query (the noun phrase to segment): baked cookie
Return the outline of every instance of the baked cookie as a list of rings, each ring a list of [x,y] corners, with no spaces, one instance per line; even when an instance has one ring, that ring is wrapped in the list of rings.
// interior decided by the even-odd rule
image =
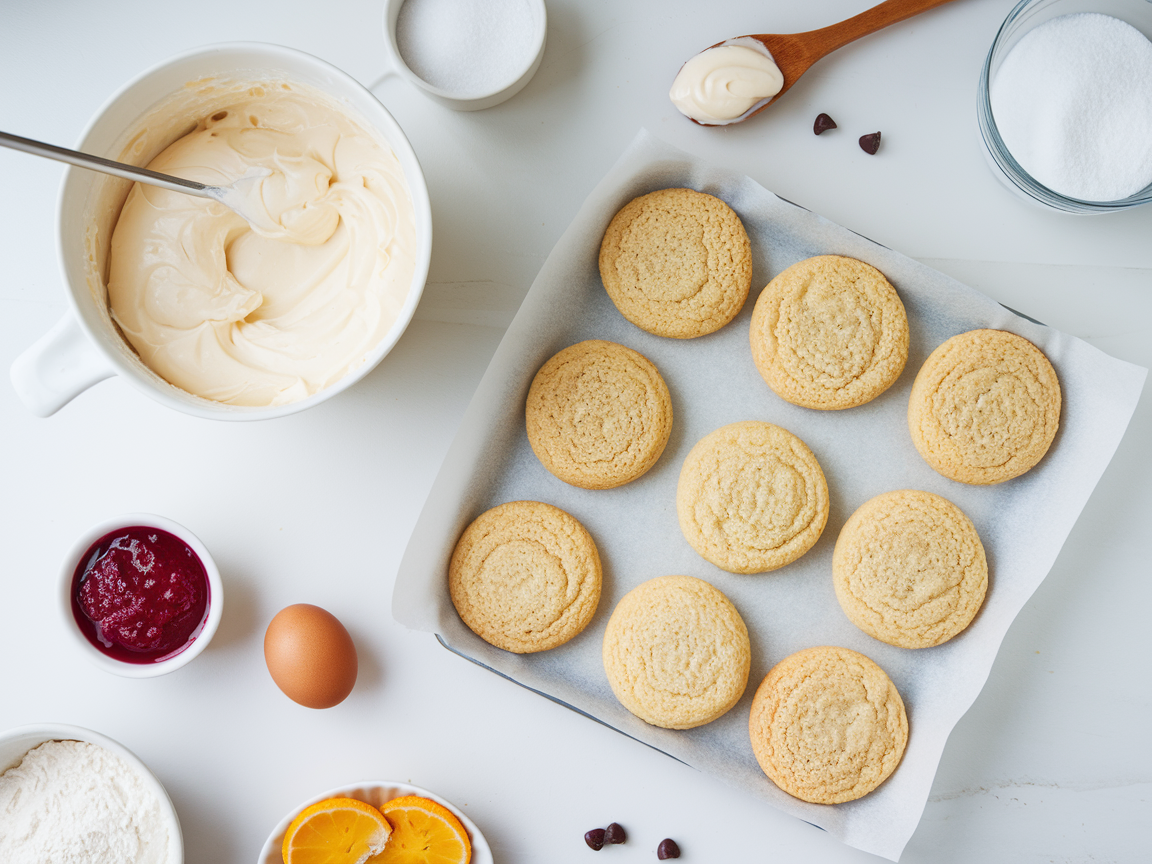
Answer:
[[[735,607],[722,592],[701,579],[678,575],[654,578],[636,587],[623,597],[610,617],[603,640],[603,664],[612,690],[624,707],[647,723],[664,728],[685,729],[703,725],[721,716],[737,703],[746,688],[750,665],[750,646],[747,628]]]
[[[706,335],[725,325],[739,313],[747,297],[752,273],[750,242],[738,215],[722,200],[691,189],[677,188],[656,191],[632,200],[614,216],[602,240],[599,256],[600,275],[608,294],[623,316],[641,329],[660,336],[685,339]]]
[[[883,642],[905,648],[923,648],[942,644],[966,628],[981,607],[987,590],[988,570],[984,549],[974,525],[956,505],[935,494],[913,490],[901,490],[878,495],[856,510],[841,529],[833,556],[833,579],[838,600],[848,618],[863,631]]]
[[[907,744],[908,723],[903,701],[887,674],[869,658],[852,650],[836,647],[813,647],[788,656],[769,672],[754,695],[749,722],[751,745],[760,767],[779,788],[796,798],[813,803],[832,804],[859,799],[880,785],[898,766]]]
[[[668,388],[654,365],[640,353],[611,341],[590,340],[573,345],[557,353],[536,373],[526,401],[526,427],[531,447],[546,469],[564,482],[587,489],[610,489],[640,477],[656,463],[668,440],[672,424],[672,406]]]
[[[531,500],[505,503],[483,513],[464,530],[450,559],[448,579],[451,599],[462,620],[476,634],[494,646],[516,653],[530,653],[558,647],[579,634],[593,617],[600,598],[602,575],[600,558],[591,536],[573,516],[551,505]]]
[[[681,470],[677,491],[677,509],[681,530],[691,546],[705,559],[727,571],[746,574],[774,570],[800,557],[818,540],[828,517],[829,499],[825,477],[814,455],[798,437],[780,427],[761,421],[743,421],[719,428],[699,441],[688,454]]]
[[[905,309],[896,291],[879,270],[859,260],[836,255],[824,255],[803,260],[789,267],[769,282],[756,301],[751,321],[750,340],[753,359],[763,379],[784,400],[803,407],[824,410],[840,410],[864,404],[884,392],[899,377],[907,359],[909,334]]]
[[[1045,455],[1057,432],[1061,406],[1061,390],[1057,376],[1046,356],[1028,340],[1006,331],[984,329],[958,334],[940,345],[926,360],[913,383],[908,410],[908,423],[914,445],[928,464],[945,477],[968,484],[985,485],[1006,481],[1027,472]]]

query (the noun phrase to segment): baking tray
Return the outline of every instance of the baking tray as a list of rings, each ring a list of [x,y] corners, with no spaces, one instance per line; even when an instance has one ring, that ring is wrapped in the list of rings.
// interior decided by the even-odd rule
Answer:
[[[1048,571],[1124,433],[1147,372],[1007,309],[965,285],[776,196],[748,178],[680,152],[642,131],[586,201],[548,258],[489,365],[423,508],[397,575],[392,613],[403,625],[432,632],[451,651],[829,831],[850,845],[895,860],[916,828],[948,735],[982,688],[1008,626]],[[748,741],[747,720],[752,694],[772,665],[798,649],[822,644],[841,645],[868,655],[890,674],[909,708],[910,738],[901,766],[881,787],[858,801],[833,806],[804,803],[779,790],[759,769]],[[818,412],[784,403],[762,381],[751,359],[747,333],[755,298],[771,278],[797,260],[828,253],[853,256],[881,269],[900,293],[910,320],[910,359],[892,388],[868,404],[844,411]],[[990,588],[983,609],[968,629],[945,645],[914,651],[886,645],[859,631],[842,613],[832,587],[831,555],[839,529],[855,508],[882,491],[917,488],[945,496],[962,508],[979,530],[990,562]],[[995,487],[974,487],[950,481],[934,472],[918,455],[907,432],[907,401],[914,376],[927,355],[948,337],[980,326],[1008,330],[1029,339],[1046,353],[1061,379],[1064,401],[1060,431],[1047,457],[1028,474]],[[597,614],[583,633],[559,649],[530,655],[513,655],[482,642],[461,623],[449,600],[445,576],[452,549],[464,526],[490,506],[516,499],[542,500],[565,509],[582,522],[596,541],[604,566],[604,588]],[[611,216],[634,196],[680,185],[718,195],[740,215],[751,237],[753,256],[753,290],[739,317],[716,333],[693,340],[664,339],[641,331],[620,316],[602,288],[596,264],[600,240]],[[798,434],[816,454],[828,480],[831,502],[828,523],[819,542],[802,558],[778,571],[750,576],[727,573],[701,559],[680,535],[674,493],[682,460],[698,439],[724,424],[748,419],[767,420]],[[740,703],[718,720],[697,729],[676,731],[649,726],[623,709],[612,694],[601,665],[601,642],[607,619],[624,593],[651,577],[682,573],[709,580],[733,601],[749,626],[752,649],[750,683]],[[595,491],[568,486],[547,472],[530,450],[524,426],[524,402],[535,371],[556,351],[590,337],[620,342],[647,356],[660,370],[672,393],[674,420],[670,441],[657,464],[646,475],[618,489]]]

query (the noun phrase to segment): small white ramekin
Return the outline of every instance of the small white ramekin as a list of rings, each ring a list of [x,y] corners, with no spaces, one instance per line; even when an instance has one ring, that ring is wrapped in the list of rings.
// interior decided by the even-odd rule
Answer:
[[[416,74],[405,62],[398,47],[396,31],[399,14],[405,0],[384,0],[383,25],[385,48],[389,62],[399,76],[433,100],[452,109],[462,111],[474,111],[493,107],[511,98],[526,86],[538,69],[544,54],[546,41],[547,19],[544,0],[527,0],[531,8],[534,24],[531,43],[525,47],[524,62],[513,79],[495,86],[489,92],[474,94],[461,94],[435,87]]]
[[[268,836],[258,856],[257,864],[282,864],[282,846],[285,834],[290,824],[305,808],[325,800],[339,797],[359,800],[378,808],[389,800],[406,796],[418,796],[430,799],[445,807],[457,816],[468,832],[472,846],[471,864],[493,864],[494,860],[490,846],[475,824],[455,806],[427,790],[408,784],[391,781],[369,780],[329,790],[301,803],[286,814]]]
[[[58,602],[65,630],[71,643],[88,659],[104,670],[124,677],[137,678],[157,677],[179,669],[191,661],[205,649],[216,631],[222,616],[223,588],[218,569],[204,544],[190,531],[172,520],[152,514],[132,513],[99,522],[82,534],[68,551],[61,566],[58,585]],[[155,663],[127,663],[100,652],[80,629],[73,614],[72,599],[73,578],[81,559],[93,544],[108,533],[133,526],[154,527],[174,535],[190,547],[200,560],[207,574],[209,587],[208,614],[201,630],[189,645],[176,655]]]
[[[161,814],[168,832],[168,854],[164,864],[183,864],[184,854],[181,827],[172,801],[161,783],[140,759],[122,745],[110,738],[82,727],[60,724],[36,724],[13,728],[0,733],[0,773],[18,765],[26,753],[48,741],[59,740],[75,740],[93,744],[112,752],[135,770],[145,787],[154,793],[159,803]]]

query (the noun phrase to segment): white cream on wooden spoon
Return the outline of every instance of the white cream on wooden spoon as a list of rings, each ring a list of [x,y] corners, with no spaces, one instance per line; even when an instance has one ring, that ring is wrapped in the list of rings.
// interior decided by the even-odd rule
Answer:
[[[708,49],[694,56],[685,63],[674,81],[669,95],[672,102],[681,113],[699,123],[709,125],[725,125],[737,121],[761,103],[771,99],[784,87],[784,77],[768,50],[761,43],[747,37],[739,37]]]
[[[864,36],[953,0],[886,0],[878,5],[842,22],[821,29],[795,34],[755,34],[726,40],[694,56],[680,70],[669,96],[679,110],[700,125],[725,125],[742,121],[762,110],[794,85],[811,65],[831,52]]]

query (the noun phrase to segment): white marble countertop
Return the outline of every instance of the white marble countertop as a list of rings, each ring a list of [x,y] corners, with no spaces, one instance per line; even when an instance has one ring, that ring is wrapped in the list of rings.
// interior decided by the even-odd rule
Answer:
[[[1020,203],[991,176],[977,147],[975,100],[979,67],[1010,1],[960,0],[848,47],[814,67],[771,111],[737,129],[703,129],[677,115],[665,95],[680,61],[709,44],[743,32],[811,30],[863,10],[861,0],[792,4],[746,0],[548,0],[548,48],[535,80],[509,103],[480,113],[453,113],[384,74],[380,1],[210,0],[179,7],[138,0],[0,5],[0,129],[69,146],[106,98],[137,72],[177,52],[209,42],[259,39],[316,53],[373,88],[407,132],[429,179],[435,238],[429,283],[411,328],[384,362],[356,387],[303,414],[258,424],[225,424],[176,415],[116,379],[100,383],[47,420],[30,416],[7,383],[0,391],[3,566],[0,584],[0,729],[41,721],[83,725],[119,740],[151,766],[176,802],[189,862],[253,862],[267,833],[291,807],[325,789],[368,778],[423,785],[460,806],[484,831],[499,862],[587,860],[583,832],[616,820],[629,829],[629,844],[601,852],[619,861],[651,861],[660,838],[677,838],[685,861],[859,862],[873,859],[712,779],[452,655],[427,634],[408,632],[389,615],[392,584],[408,536],[470,396],[534,275],[582,201],[642,125],[677,147],[740,171],[793,202],[954,276],[1011,307],[1136,364],[1152,366],[1152,207],[1105,217],[1068,217]],[[952,734],[905,862],[1147,861],[1152,749],[1148,742],[1152,590],[1152,398],[1145,393],[1122,444],[1048,576],[1008,632],[984,690]],[[76,536],[96,521],[127,511],[159,512],[191,528],[211,549],[223,574],[227,604],[220,630],[204,656],[169,677],[137,681],[111,677],[73,654],[61,636],[53,595],[60,558]],[[5,367],[66,311],[56,252],[55,200],[64,166],[0,150],[0,365]],[[342,618],[359,646],[361,677],[346,703],[319,713],[292,704],[264,670],[263,631],[275,611],[296,601],[319,604]],[[880,129],[880,154],[864,155],[854,139]],[[811,122],[823,110],[841,127],[816,139]]]

